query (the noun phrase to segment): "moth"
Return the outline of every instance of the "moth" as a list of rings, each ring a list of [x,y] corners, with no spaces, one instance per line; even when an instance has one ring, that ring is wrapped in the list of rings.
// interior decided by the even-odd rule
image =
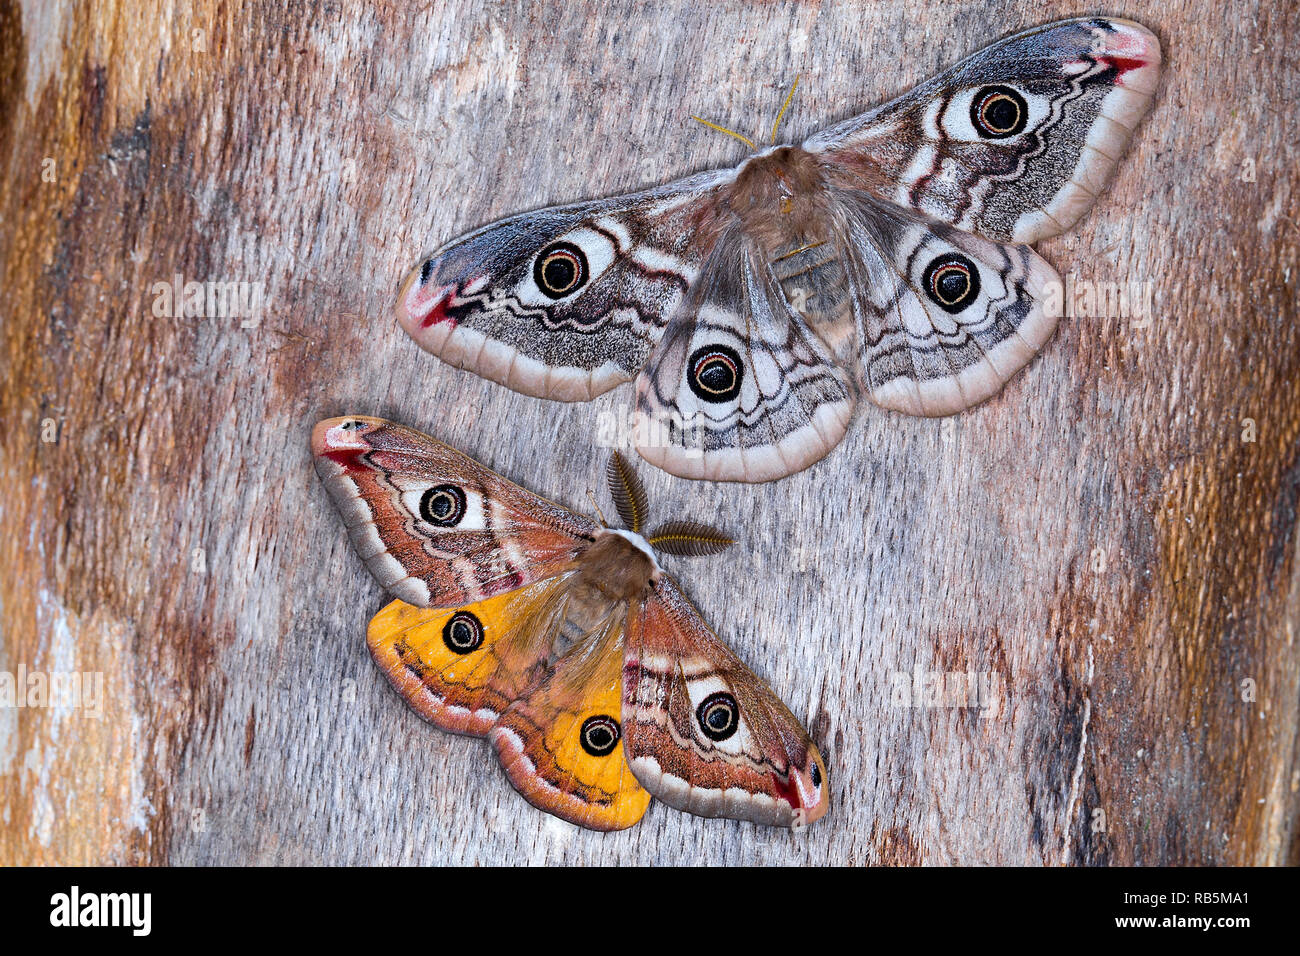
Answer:
[[[823,758],[805,730],[775,694],[726,647],[658,563],[654,548],[677,554],[710,554],[733,542],[701,522],[674,521],[642,536],[647,504],[643,485],[620,455],[608,466],[611,492],[626,529],[610,528],[523,489],[455,449],[409,428],[373,418],[347,417],[319,422],[311,438],[317,472],[346,523],[352,543],[378,581],[396,598],[373,618],[367,632],[371,654],[390,682],[418,713],[444,730],[488,738],[512,785],[537,808],[592,830],[620,830],[638,822],[653,796],[682,811],[780,826],[811,824],[828,809],[829,791]]]
[[[1153,97],[1161,58],[1157,38],[1137,22],[1090,17],[1056,22],[1004,39],[873,111],[836,123],[802,142],[759,149],[734,169],[707,171],[647,191],[527,212],[478,229],[426,255],[401,285],[398,321],[421,347],[445,361],[530,396],[585,401],[635,377],[640,455],[679,477],[756,482],[778,479],[815,463],[841,441],[860,395],[881,407],[913,415],[946,416],[990,398],[1037,353],[1054,330],[1060,309],[1050,305],[1057,272],[1028,245],[1066,231],[1093,205]]]

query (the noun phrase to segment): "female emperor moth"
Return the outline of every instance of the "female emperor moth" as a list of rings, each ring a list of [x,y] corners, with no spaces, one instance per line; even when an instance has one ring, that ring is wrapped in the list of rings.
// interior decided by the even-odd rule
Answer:
[[[587,400],[635,376],[641,455],[655,465],[684,477],[756,482],[780,478],[818,461],[842,439],[860,394],[879,406],[915,415],[949,415],[992,397],[1044,345],[1059,318],[1046,303],[1058,274],[1028,244],[1066,231],[1093,204],[1155,93],[1160,63],[1159,41],[1138,23],[1104,17],[1059,21],[1001,40],[889,103],[816,133],[801,144],[760,149],[734,169],[708,171],[648,191],[528,212],[479,228],[426,256],[401,287],[398,320],[420,346],[444,360],[525,394],[569,401]]]

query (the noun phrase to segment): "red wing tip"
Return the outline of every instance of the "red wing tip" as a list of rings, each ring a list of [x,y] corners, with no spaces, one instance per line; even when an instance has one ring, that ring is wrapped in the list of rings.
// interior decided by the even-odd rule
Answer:
[[[396,307],[398,323],[409,334],[414,335],[442,322],[451,322],[454,326],[455,320],[448,314],[447,309],[456,287],[452,284],[436,287],[425,285],[421,269],[415,269],[404,282],[399,292]]]
[[[1128,20],[1114,19],[1109,21],[1116,30],[1118,37],[1105,43],[1107,52],[1147,64],[1161,63],[1162,53],[1159,40],[1151,30],[1139,23]]]
[[[809,825],[818,821],[824,816],[829,808],[829,800],[823,799],[806,811],[803,821],[803,825]]]
[[[383,424],[383,420],[361,416],[344,416],[321,421],[314,426],[311,438],[312,455],[320,456],[343,452],[350,453],[369,450],[370,446],[364,436]]]

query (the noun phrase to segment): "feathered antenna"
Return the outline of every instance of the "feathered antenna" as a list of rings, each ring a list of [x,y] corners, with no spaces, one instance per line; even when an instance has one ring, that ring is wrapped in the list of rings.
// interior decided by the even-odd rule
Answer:
[[[648,498],[640,478],[622,455],[615,450],[607,464],[606,473],[610,493],[618,513],[626,528],[635,533],[640,533],[648,510]]]
[[[657,528],[646,540],[652,547],[673,555],[694,557],[717,554],[737,542],[719,529],[702,523],[688,520],[669,521]]]

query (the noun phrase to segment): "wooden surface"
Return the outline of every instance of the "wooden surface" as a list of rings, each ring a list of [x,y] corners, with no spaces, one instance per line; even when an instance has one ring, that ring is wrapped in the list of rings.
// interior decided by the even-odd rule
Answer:
[[[197,2],[172,6],[0,0],[0,365],[0,524],[0,671],[102,672],[106,691],[101,720],[75,708],[0,709],[0,862],[281,863],[1280,863],[1297,860],[1300,575],[1296,534],[1300,479],[1300,335],[1297,331],[1296,5],[1124,2],[1095,11],[1065,3],[882,4],[381,3],[364,13],[350,5]],[[692,817],[655,804],[639,827],[613,836],[584,832],[532,810],[508,786],[484,743],[433,731],[391,692],[364,650],[364,624],[385,599],[354,554],[309,464],[308,431],[320,417],[377,413],[433,433],[532,489],[583,510],[604,466],[599,418],[629,411],[631,387],[569,407],[518,396],[426,357],[394,325],[395,284],[425,248],[512,211],[634,188],[743,158],[744,146],[687,120],[692,113],[762,136],[796,72],[804,78],[782,129],[792,139],[889,98],[1009,31],[1087,11],[1138,18],[1161,37],[1168,69],[1157,103],[1102,203],[1068,236],[1039,247],[1060,272],[1093,282],[1150,283],[1150,318],[1068,317],[1041,356],[994,401],[944,423],[863,408],[843,445],[812,470],[761,488],[688,483],[642,467],[657,514],[709,516],[736,532],[743,545],[713,560],[667,559],[709,621],[803,718],[825,751],[835,795],[829,818],[799,834]],[[265,282],[261,321],[154,315],[154,283],[185,280]],[[898,706],[896,673],[993,673],[994,708]]]

